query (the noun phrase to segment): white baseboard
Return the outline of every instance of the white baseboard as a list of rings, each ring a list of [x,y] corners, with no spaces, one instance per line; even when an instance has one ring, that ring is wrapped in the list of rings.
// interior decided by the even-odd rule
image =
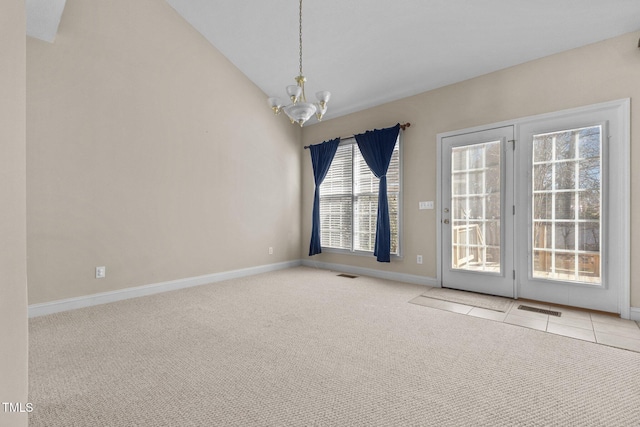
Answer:
[[[217,273],[141,286],[71,298],[36,304],[29,305],[27,314],[30,318],[81,308],[164,292],[196,286],[264,273],[294,267],[302,265],[300,260],[291,261]]]
[[[348,265],[320,262],[307,259],[302,259],[302,265],[312,267],[352,274],[361,275],[391,280],[408,283],[434,287],[438,287],[437,278],[393,272],[374,269],[350,266]]]
[[[630,307],[630,320],[639,321],[640,323],[640,307]]]

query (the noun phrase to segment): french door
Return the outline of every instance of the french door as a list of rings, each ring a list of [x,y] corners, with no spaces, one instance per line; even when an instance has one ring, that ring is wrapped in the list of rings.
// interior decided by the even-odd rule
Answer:
[[[516,120],[509,124],[480,130],[452,132],[439,136],[440,184],[439,229],[440,253],[439,276],[442,286],[489,294],[528,299],[618,313],[625,317],[629,316],[630,258],[629,225],[630,221],[629,130],[629,100],[622,100]]]
[[[516,221],[518,246],[517,250],[518,292],[519,297],[611,312],[620,312],[619,292],[622,287],[621,262],[626,256],[622,250],[624,239],[613,239],[621,233],[619,215],[623,196],[618,194],[622,185],[611,169],[619,156],[621,125],[611,110],[594,108],[577,113],[544,117],[523,123],[519,128],[516,205],[521,209]]]
[[[499,128],[447,137],[442,139],[441,155],[442,173],[441,233],[442,275],[443,286],[452,288],[508,297],[514,297],[513,199],[513,156],[512,141],[514,137],[514,126]]]

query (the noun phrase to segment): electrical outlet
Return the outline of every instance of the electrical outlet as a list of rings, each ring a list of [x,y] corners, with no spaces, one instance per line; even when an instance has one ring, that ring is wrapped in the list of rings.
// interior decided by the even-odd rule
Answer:
[[[106,276],[106,267],[104,266],[100,266],[95,268],[95,275],[96,279],[105,278]]]
[[[273,247],[269,247],[268,252],[269,255],[273,255],[274,251],[273,253]]]
[[[417,264],[421,264],[423,263],[423,259],[422,255],[417,255]]]

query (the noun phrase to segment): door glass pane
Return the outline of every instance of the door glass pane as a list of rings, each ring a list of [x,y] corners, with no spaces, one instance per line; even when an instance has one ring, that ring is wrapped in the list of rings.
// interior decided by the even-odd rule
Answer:
[[[551,223],[548,223],[536,221],[534,223],[533,246],[536,248],[547,249],[551,248],[552,238]]]
[[[451,249],[452,269],[492,272],[501,271],[501,168],[501,143],[499,140],[480,144],[452,148],[451,158],[454,172],[451,177],[452,210],[451,215],[452,245]]]
[[[601,241],[600,231],[602,178],[602,126],[593,126],[550,133],[534,135],[533,139],[532,192],[531,206],[532,220],[532,265],[533,277],[552,280],[581,282],[601,284],[600,269]]]

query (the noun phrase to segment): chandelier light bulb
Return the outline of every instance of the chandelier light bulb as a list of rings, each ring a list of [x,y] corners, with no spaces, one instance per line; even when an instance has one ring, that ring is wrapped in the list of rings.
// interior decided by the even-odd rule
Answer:
[[[280,99],[275,97],[272,97],[268,98],[268,102],[269,106],[273,109],[274,114],[279,114],[281,110],[282,106]]]
[[[316,97],[322,104],[326,105],[328,102],[330,98],[331,94],[329,91],[320,91],[316,93]]]
[[[291,86],[287,86],[286,90],[292,103],[295,104],[298,100],[300,97],[302,93],[302,89],[300,86],[294,85],[289,85]]]

